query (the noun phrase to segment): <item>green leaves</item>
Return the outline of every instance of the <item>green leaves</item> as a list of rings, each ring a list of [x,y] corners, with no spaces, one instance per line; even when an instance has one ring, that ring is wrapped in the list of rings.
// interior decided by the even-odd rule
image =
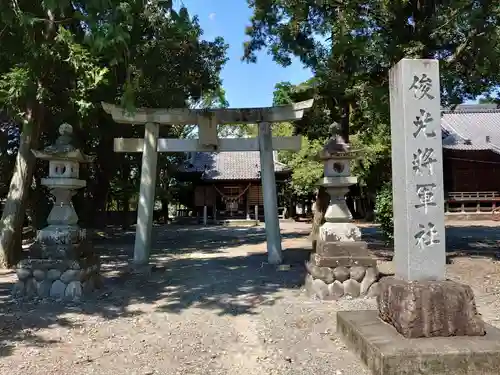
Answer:
[[[127,137],[142,136],[142,127],[129,127],[114,123],[100,108],[100,101],[119,103],[130,112],[138,106],[176,108],[185,107],[203,98],[207,105],[228,106],[219,76],[226,59],[227,46],[222,38],[206,41],[201,39],[203,32],[196,17],[191,17],[185,7],[176,12],[172,10],[172,1],[114,0],[45,0],[41,1],[21,0],[0,0],[0,109],[11,117],[18,116],[30,126],[41,126],[40,145],[54,141],[59,123],[66,122],[73,124],[84,149],[87,153],[97,153],[96,163],[89,167],[90,176],[88,194],[97,196],[114,184],[117,197],[130,196],[129,183],[136,192],[140,165],[140,155],[118,155],[113,152],[113,137]],[[184,126],[161,127],[161,137],[181,137],[186,131]],[[166,166],[177,162],[178,156],[163,155],[160,164]],[[120,166],[127,163],[130,172],[119,175]],[[167,186],[170,178],[167,172],[161,186]],[[10,171],[4,175],[9,178]]]
[[[300,151],[279,151],[279,161],[287,165],[292,171],[290,186],[294,195],[301,196],[307,196],[313,193],[317,187],[317,183],[322,176],[323,172],[323,163],[315,159],[325,143],[325,139],[310,140],[306,137],[303,137]],[[274,125],[272,130],[273,136],[292,136],[295,132],[293,123],[280,123]]]
[[[282,159],[292,170],[291,186],[294,192],[298,196],[306,196],[312,194],[317,188],[317,184],[323,174],[324,167],[322,162],[318,161],[316,157],[325,144],[325,140],[310,140],[306,137],[303,137],[302,146],[299,152],[284,154]]]
[[[383,235],[389,240],[393,240],[394,230],[394,223],[392,191],[392,185],[389,183],[385,183],[382,187],[378,193],[376,198],[375,213],[375,218],[376,222],[380,224]]]
[[[63,61],[67,63],[72,67],[74,74],[78,76],[76,83],[74,92],[70,100],[75,104],[80,115],[87,113],[93,106],[89,99],[90,92],[98,88],[101,84],[105,83],[105,78],[108,72],[108,68],[100,66],[100,62],[98,58],[92,55],[88,49],[82,44],[75,42],[75,37],[66,28],[59,27],[55,41],[63,45],[64,49],[67,53],[67,57]]]
[[[334,121],[340,123],[344,134],[350,134],[353,147],[366,149],[366,156],[355,165],[354,172],[370,192],[375,192],[391,179],[388,82],[388,69],[403,58],[440,58],[442,105],[457,104],[480,95],[488,96],[500,83],[500,4],[496,1],[451,0],[438,2],[415,0],[394,1],[384,0],[323,0],[247,0],[253,11],[251,23],[246,32],[250,39],[245,45],[243,60],[255,63],[257,50],[267,49],[277,62],[286,67],[294,56],[314,72],[315,77],[305,84],[302,90],[287,83],[279,83],[275,92],[275,103],[284,103],[315,97],[313,109],[305,114],[303,119],[295,124],[297,132],[313,140],[328,136],[328,126]]]
[[[32,73],[27,65],[21,65],[15,66],[5,73],[0,76],[0,102],[14,106],[26,96],[32,94],[33,94],[33,80]]]

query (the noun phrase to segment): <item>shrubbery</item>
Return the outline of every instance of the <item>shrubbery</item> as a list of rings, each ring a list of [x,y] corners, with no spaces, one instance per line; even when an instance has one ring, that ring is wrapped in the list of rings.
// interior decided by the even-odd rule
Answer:
[[[393,239],[394,226],[393,211],[392,186],[390,182],[384,184],[377,194],[376,198],[375,211],[375,221],[380,224],[383,235],[389,240]]]

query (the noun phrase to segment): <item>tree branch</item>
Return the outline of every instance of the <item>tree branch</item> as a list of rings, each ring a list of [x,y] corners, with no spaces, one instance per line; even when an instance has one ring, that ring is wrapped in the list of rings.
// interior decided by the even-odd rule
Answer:
[[[0,31],[0,39],[7,28],[7,25],[3,26],[5,27]]]
[[[485,35],[485,33],[483,32],[479,32],[479,30],[475,29],[468,36],[465,41],[460,44],[456,49],[454,53],[445,60],[449,64],[455,63],[458,59],[464,52],[467,46],[472,40],[473,38]]]

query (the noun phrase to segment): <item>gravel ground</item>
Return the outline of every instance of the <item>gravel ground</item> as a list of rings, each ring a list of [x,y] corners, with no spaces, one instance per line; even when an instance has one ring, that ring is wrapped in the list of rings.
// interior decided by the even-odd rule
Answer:
[[[120,374],[256,374],[304,375],[309,374],[362,375],[369,374],[356,357],[344,347],[335,333],[335,313],[340,310],[374,309],[374,299],[345,300],[329,302],[311,300],[300,290],[304,275],[303,262],[307,256],[309,227],[305,224],[283,224],[283,242],[290,269],[281,271],[266,263],[264,229],[206,228],[156,228],[156,245],[152,257],[157,266],[149,278],[126,274],[126,263],[133,250],[133,232],[108,232],[106,238],[95,242],[103,254],[105,288],[85,303],[69,305],[19,303],[7,297],[14,276],[6,271],[0,275],[0,374],[80,374],[113,375]],[[449,278],[471,284],[474,288],[479,309],[486,321],[499,327],[500,264],[493,255],[500,240],[500,233],[493,223],[481,226],[453,227],[448,231],[448,247],[453,258],[447,270]],[[368,227],[364,230],[371,242],[377,244],[377,236],[373,228]],[[380,266],[384,273],[391,273],[392,262],[381,261]],[[387,260],[391,251],[383,250],[379,240],[377,248]]]

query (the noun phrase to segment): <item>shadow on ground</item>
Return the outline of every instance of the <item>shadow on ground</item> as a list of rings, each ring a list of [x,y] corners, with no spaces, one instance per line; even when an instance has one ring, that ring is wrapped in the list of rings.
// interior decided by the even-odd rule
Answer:
[[[156,266],[149,278],[130,274],[127,265],[132,256],[135,231],[108,230],[94,242],[96,247],[102,254],[103,272],[105,279],[104,288],[80,304],[58,304],[43,302],[21,302],[10,298],[13,277],[3,276],[0,281],[0,356],[8,356],[17,345],[48,346],[55,342],[45,340],[38,331],[58,326],[78,328],[77,319],[71,317],[71,313],[93,315],[106,320],[145,314],[144,309],[130,308],[135,304],[149,304],[149,310],[179,315],[188,308],[207,309],[218,315],[256,314],[257,307],[263,304],[273,305],[280,297],[280,291],[286,289],[298,289],[303,283],[305,271],[303,265],[309,254],[308,246],[290,247],[284,254],[289,268],[282,271],[268,264],[265,252],[265,229],[259,228],[183,227],[168,226],[168,229],[156,227],[154,231],[154,244],[151,257]],[[450,257],[462,255],[497,256],[500,239],[500,232],[496,227],[480,226],[467,227],[449,226],[447,230],[447,250]],[[387,246],[375,226],[363,228],[364,239],[368,241],[374,253],[381,258],[392,258],[393,253],[392,246]],[[302,240],[302,244],[307,245],[308,228],[286,230],[282,236],[285,241]]]
[[[135,309],[129,309],[132,304],[151,304],[155,311],[179,314],[191,307],[213,310],[214,314],[223,315],[255,314],[257,306],[264,304],[274,304],[278,299],[277,292],[283,289],[300,288],[305,274],[303,265],[309,254],[309,249],[289,249],[284,251],[285,263],[291,267],[283,270],[267,263],[267,255],[263,252],[234,256],[223,254],[223,248],[235,248],[246,245],[262,245],[266,242],[264,228],[224,228],[216,227],[155,229],[155,245],[152,250],[151,259],[156,265],[149,277],[128,273],[128,262],[133,255],[134,232],[115,233],[95,241],[95,247],[102,253],[104,288],[80,304],[65,304],[45,302],[23,302],[10,298],[11,282],[0,282],[0,356],[8,356],[19,342],[31,346],[46,346],[55,342],[43,339],[36,331],[56,326],[79,327],[66,315],[72,313],[94,315],[110,320],[144,313]],[[283,233],[283,239],[300,239],[307,235],[307,231]],[[182,257],[196,251],[196,257]]]
[[[174,313],[181,313],[185,309],[192,307],[214,310],[217,315],[226,315],[255,314],[255,307],[263,303],[272,304],[280,298],[273,295],[281,289],[300,288],[302,284],[305,272],[303,265],[309,253],[301,249],[288,249],[284,254],[288,268],[281,271],[276,266],[268,265],[266,254],[254,254],[246,256],[229,257],[218,257],[195,259],[176,259],[169,262],[163,267],[159,267],[154,270],[151,278],[147,280],[139,280],[132,286],[129,279],[123,276],[108,280],[108,284],[118,286],[124,282],[129,284],[127,288],[129,295],[133,289],[132,298],[136,301],[148,303],[153,303],[161,299],[165,300],[158,306],[158,310]],[[160,288],[161,295],[156,294]]]
[[[446,225],[446,246],[447,258],[449,261],[455,257],[468,256],[473,256],[486,257],[496,259],[500,259],[500,227],[483,225],[465,226]],[[370,250],[379,258],[383,260],[391,260],[394,254],[394,244],[386,241],[376,226],[370,226],[362,229],[364,240],[368,241]]]
[[[153,245],[151,253],[153,259],[157,256],[167,256],[186,255],[193,252],[208,254],[224,253],[228,248],[236,248],[242,246],[257,245],[266,243],[266,235],[264,227],[242,228],[211,226],[181,226],[169,225],[167,230],[161,227],[155,227],[153,231]],[[128,261],[133,254],[135,231],[122,231],[109,228],[94,240],[95,246],[101,250],[101,259],[105,262],[114,262],[118,260]],[[282,240],[302,239],[309,234],[309,230],[296,230],[281,233]],[[107,251],[110,244],[114,247],[114,251]]]

